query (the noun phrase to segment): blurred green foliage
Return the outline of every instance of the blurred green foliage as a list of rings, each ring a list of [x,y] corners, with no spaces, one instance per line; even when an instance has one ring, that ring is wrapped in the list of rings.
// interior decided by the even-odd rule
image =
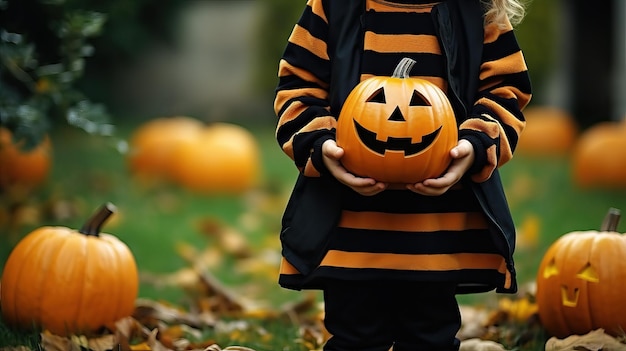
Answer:
[[[303,10],[306,2],[302,1],[284,0],[258,0],[261,4],[260,24],[257,32],[259,45],[258,46],[258,56],[255,81],[258,90],[269,94],[273,92],[278,82],[277,73],[278,67],[278,63],[282,55],[289,36],[292,29]]]
[[[75,86],[76,81],[82,77],[85,65],[85,59],[93,54],[94,48],[88,41],[101,33],[107,17],[102,13],[66,7],[63,1],[48,1],[14,0],[12,1],[0,1],[0,90],[0,124],[12,131],[15,139],[23,141],[26,148],[36,145],[56,120],[61,118],[71,125],[79,127],[91,133],[106,135],[112,133],[112,126],[108,122],[108,117],[104,107],[90,102]]]
[[[103,34],[93,40],[93,44],[97,49],[97,53],[90,59],[85,71],[84,77],[77,85],[90,97],[99,101],[104,101],[113,116],[127,115],[126,106],[119,104],[113,96],[116,86],[115,78],[119,73],[120,67],[127,67],[137,64],[150,49],[158,45],[174,47],[176,43],[176,34],[180,10],[189,4],[192,0],[161,0],[157,1],[147,0],[92,0],[88,2],[80,0],[65,0],[69,6],[81,8],[87,6],[91,10],[107,14],[107,21]]]
[[[111,82],[107,77],[120,62],[127,62],[137,57],[145,47],[156,40],[171,41],[171,24],[177,10],[186,0],[151,1],[147,0],[123,1],[91,1],[87,3],[79,0],[0,0],[0,125],[11,130],[16,140],[23,140],[26,148],[34,146],[53,126],[61,122],[81,128],[90,133],[100,135],[110,135],[115,131],[106,104]],[[106,103],[96,104],[91,101],[95,98]]]
[[[523,51],[526,60],[533,85],[534,95],[534,102],[542,101],[548,81],[556,64],[559,35],[558,30],[561,26],[560,0],[534,0],[528,3],[527,14],[523,21],[516,29],[516,35]]]

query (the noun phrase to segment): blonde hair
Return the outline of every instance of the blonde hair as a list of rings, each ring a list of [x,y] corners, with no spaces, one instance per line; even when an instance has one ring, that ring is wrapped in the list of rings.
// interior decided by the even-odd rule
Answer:
[[[526,0],[482,0],[486,8],[485,21],[487,23],[496,23],[500,25],[506,24],[507,20],[514,26],[519,25],[526,14]]]

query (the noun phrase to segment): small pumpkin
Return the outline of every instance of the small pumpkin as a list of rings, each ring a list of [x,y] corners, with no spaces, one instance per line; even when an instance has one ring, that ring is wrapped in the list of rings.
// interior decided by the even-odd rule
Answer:
[[[589,188],[626,189],[626,119],[620,122],[601,122],[587,129],[580,137],[573,151],[572,160],[572,175],[575,184],[583,188]]]
[[[454,112],[444,92],[432,83],[426,80],[409,76],[409,72],[415,63],[413,59],[405,58],[400,61],[391,77],[376,76],[367,79],[358,84],[348,96],[339,115],[337,129],[337,144],[345,150],[344,155],[341,161],[345,168],[357,175],[391,183],[413,183],[442,175],[451,162],[450,151],[458,142],[458,131]]]
[[[134,258],[128,247],[113,235],[99,232],[102,226],[116,208],[111,204],[106,204],[90,218],[82,228],[78,231],[63,227],[40,227],[23,238],[15,247],[10,254],[4,268],[1,283],[2,287],[0,299],[3,321],[9,325],[20,329],[41,328],[61,336],[76,334],[87,334],[95,332],[100,328],[132,314],[138,290],[138,273]]]
[[[23,149],[22,145],[14,142],[12,133],[6,128],[0,127],[0,189],[7,188],[17,187],[27,191],[31,190],[43,183],[48,176],[51,166],[51,144],[48,136],[45,136],[43,140],[33,148],[28,150]]]
[[[133,132],[129,142],[129,151],[127,159],[128,165],[131,173],[142,179],[157,179],[166,180],[171,179],[171,167],[173,160],[173,152],[180,143],[186,140],[195,139],[196,134],[205,126],[200,120],[185,116],[173,116],[156,118],[142,124]]]
[[[536,280],[537,284],[536,299],[540,320],[549,334],[561,338],[576,334],[581,335],[602,327],[608,334],[617,335],[626,330],[626,304],[623,299],[626,294],[626,237],[616,231],[620,216],[619,209],[610,209],[603,223],[600,231],[576,231],[563,235],[550,246],[541,261]]]
[[[533,156],[555,156],[568,154],[574,146],[578,136],[578,127],[572,115],[562,108],[551,106],[540,106],[537,105],[528,107],[524,111],[524,115],[527,123],[521,135],[516,148],[516,153],[519,154]]]
[[[174,181],[188,189],[202,193],[241,193],[251,189],[258,184],[261,170],[261,162],[258,142],[252,133],[244,127],[231,123],[219,122],[207,125],[192,137],[181,141],[173,151],[172,168]]]

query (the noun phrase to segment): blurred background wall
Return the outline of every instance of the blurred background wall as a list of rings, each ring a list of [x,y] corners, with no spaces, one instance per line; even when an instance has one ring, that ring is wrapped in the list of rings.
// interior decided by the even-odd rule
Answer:
[[[211,119],[218,119],[244,115],[271,121],[271,97],[275,83],[276,65],[291,29],[306,1],[264,0],[235,1],[182,1],[179,10],[172,16],[171,41],[168,46],[158,46],[144,53],[138,63],[121,70],[120,86],[115,88],[119,102],[143,114],[165,114],[188,113]],[[561,107],[571,112],[583,129],[599,121],[617,119],[626,116],[626,54],[625,0],[599,1],[590,12],[588,3],[581,1],[551,0],[535,0],[530,3],[525,21],[516,29],[527,59],[535,88],[534,103]],[[254,111],[263,113],[254,117]]]
[[[581,1],[563,1],[561,3],[561,10],[564,14],[564,22],[561,30],[562,34],[559,39],[563,49],[557,64],[563,64],[567,77],[560,86],[567,94],[566,106],[573,114],[584,129],[600,120],[622,118],[626,116],[624,101],[626,97],[625,81],[626,61],[624,53],[626,37],[625,16],[625,1],[619,0],[596,2],[592,9]]]
[[[277,65],[290,31],[306,3],[302,0],[170,0],[156,1],[94,0],[87,2],[76,0],[0,0],[0,27],[9,32],[20,32],[36,42],[38,50],[55,50],[46,45],[46,30],[68,11],[79,10],[97,11],[105,14],[107,19],[101,34],[89,41],[93,48],[93,54],[85,60],[85,72],[77,85],[93,100],[105,104],[117,123],[132,119],[142,119],[171,115],[189,115],[208,120],[243,120],[274,124],[272,107]],[[622,118],[626,114],[626,0],[610,0],[595,2],[591,8],[588,2],[561,0],[534,0],[529,2],[528,15],[516,30],[530,69],[535,94],[532,104],[550,105],[564,108],[572,113],[583,129],[600,121]]]
[[[135,64],[126,66],[122,65],[114,89],[115,97],[121,104],[130,106],[141,114],[154,115],[172,115],[181,114],[198,115],[212,119],[228,119],[230,113],[250,114],[260,102],[251,85],[255,62],[255,36],[258,26],[259,3],[252,1],[230,1],[228,2],[191,2],[182,8],[174,20],[173,39],[172,45],[157,45],[141,55]]]

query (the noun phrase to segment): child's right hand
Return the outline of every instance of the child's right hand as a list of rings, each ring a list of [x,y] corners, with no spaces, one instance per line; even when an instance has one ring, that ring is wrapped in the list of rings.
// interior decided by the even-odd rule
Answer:
[[[340,161],[344,154],[344,150],[336,145],[335,140],[329,139],[323,143],[322,148],[323,161],[330,173],[340,182],[349,187],[358,193],[365,196],[370,196],[375,195],[383,191],[387,188],[388,184],[377,181],[372,178],[365,178],[356,176],[345,169]]]

